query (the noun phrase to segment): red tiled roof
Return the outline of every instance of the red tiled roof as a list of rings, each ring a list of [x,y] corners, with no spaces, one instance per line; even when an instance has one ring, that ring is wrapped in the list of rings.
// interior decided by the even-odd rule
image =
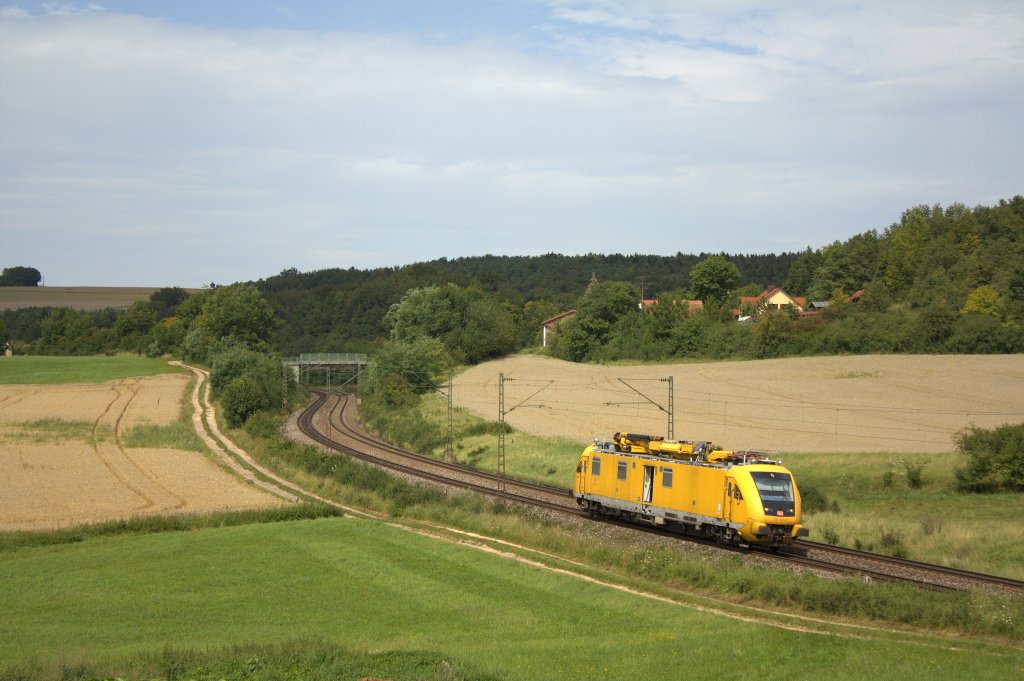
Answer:
[[[672,300],[671,303],[674,306],[686,304],[688,313],[691,314],[704,309],[703,302],[700,300],[683,300],[685,301]],[[659,302],[657,299],[649,299],[641,301],[641,307],[646,310],[651,308]]]

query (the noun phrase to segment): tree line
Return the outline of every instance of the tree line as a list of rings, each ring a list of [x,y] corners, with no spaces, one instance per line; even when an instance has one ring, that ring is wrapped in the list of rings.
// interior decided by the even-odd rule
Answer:
[[[704,311],[697,315],[668,297],[644,312],[631,305],[638,295],[632,282],[609,282],[594,288],[577,302],[577,313],[556,336],[551,352],[561,358],[577,361],[755,358],[846,353],[1014,353],[1024,349],[1024,199],[1020,195],[991,207],[921,206],[909,210],[882,232],[874,230],[797,255],[784,281],[787,292],[829,305],[814,316],[797,315],[795,309],[771,312],[749,308],[741,311],[757,315],[753,324],[736,324],[733,320],[742,296],[756,293],[759,286],[743,286],[733,260],[709,257],[691,269],[690,297],[704,299]]]

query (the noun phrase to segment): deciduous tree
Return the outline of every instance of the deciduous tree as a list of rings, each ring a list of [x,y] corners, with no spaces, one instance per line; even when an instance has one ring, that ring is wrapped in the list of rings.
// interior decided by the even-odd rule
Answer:
[[[236,338],[250,348],[265,348],[277,323],[272,309],[257,288],[250,284],[238,284],[230,286],[218,287],[210,293],[203,303],[202,312],[194,323],[205,338],[211,342],[228,337]]]
[[[42,274],[36,269],[31,267],[17,266],[16,267],[4,268],[0,276],[0,286],[38,286],[42,279]]]
[[[720,255],[715,255],[707,258],[692,267],[689,274],[692,299],[704,301],[706,307],[724,301],[729,293],[739,282],[741,274],[737,266]]]

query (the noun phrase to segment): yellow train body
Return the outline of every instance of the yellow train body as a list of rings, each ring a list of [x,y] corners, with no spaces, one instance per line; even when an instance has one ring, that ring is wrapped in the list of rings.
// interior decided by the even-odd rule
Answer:
[[[661,525],[674,525],[724,541],[769,546],[786,545],[809,533],[801,523],[801,502],[795,480],[788,469],[758,453],[725,451],[703,442],[666,442],[657,437],[618,433],[612,441],[597,441],[583,452],[575,473],[574,494],[578,503],[593,513],[626,517]]]

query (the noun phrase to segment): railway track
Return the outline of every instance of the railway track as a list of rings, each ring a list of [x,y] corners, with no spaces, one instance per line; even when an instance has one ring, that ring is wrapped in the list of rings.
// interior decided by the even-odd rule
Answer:
[[[399,475],[426,481],[446,487],[473,491],[510,502],[525,504],[575,516],[585,516],[568,489],[514,479],[458,464],[441,461],[399,448],[366,432],[356,421],[353,398],[342,393],[313,390],[315,400],[298,416],[298,427],[303,434],[327,448],[387,469]],[[798,549],[773,553],[743,547],[727,546],[708,540],[683,534],[676,530],[603,518],[604,522],[662,536],[679,537],[733,551],[759,555],[769,559],[819,571],[857,575],[868,581],[904,583],[933,590],[961,590],[973,588],[1000,589],[1017,593],[1024,591],[1024,582],[1017,580],[807,541],[802,541]]]
[[[400,474],[426,480],[451,488],[465,489],[505,500],[583,516],[569,490],[553,486],[526,482],[448,462],[441,461],[404,450],[365,432],[352,418],[351,400],[348,395],[315,390],[316,400],[299,415],[298,427],[304,434],[327,448],[343,452],[354,458],[374,464]]]
[[[855,549],[809,541],[805,541],[801,544],[808,555],[828,556],[827,560],[844,560],[852,565],[863,567],[865,574],[873,569],[882,571],[872,566],[882,565],[886,573],[898,572],[908,577],[908,581],[918,581],[923,585],[931,587],[937,576],[950,588],[965,589],[981,586],[1019,593],[1024,591],[1024,581],[996,575],[990,575],[952,567],[920,562],[908,559],[881,555]]]

